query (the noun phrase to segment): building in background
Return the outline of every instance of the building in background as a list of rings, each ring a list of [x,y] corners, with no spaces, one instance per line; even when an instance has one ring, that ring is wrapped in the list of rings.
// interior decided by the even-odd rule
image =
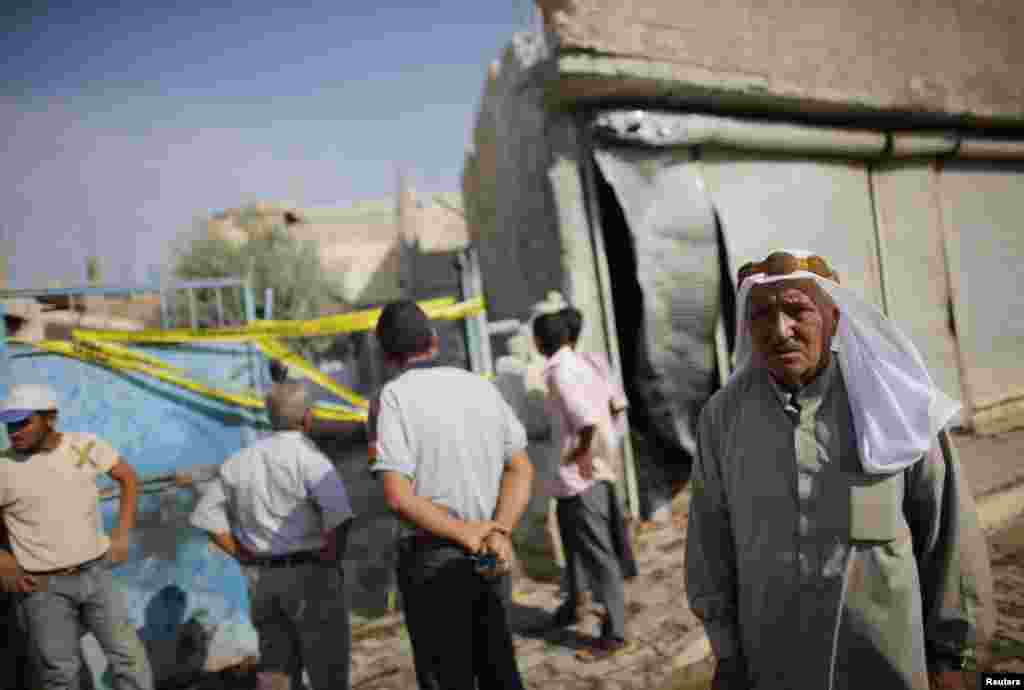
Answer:
[[[218,213],[207,220],[207,233],[239,243],[258,233],[281,227],[298,240],[315,242],[324,270],[336,281],[348,307],[382,304],[402,296],[422,297],[452,294],[458,283],[450,254],[467,247],[468,234],[459,194],[438,194],[428,204],[418,199],[414,191],[403,185],[397,199],[366,200],[347,207],[301,207],[286,203],[260,202]]]
[[[151,328],[159,328],[161,324],[161,308],[159,294],[141,294],[129,297],[87,296],[74,298],[66,297],[20,297],[3,300],[6,334],[10,337],[36,342],[43,340],[70,340],[73,329],[105,329],[135,331]]]

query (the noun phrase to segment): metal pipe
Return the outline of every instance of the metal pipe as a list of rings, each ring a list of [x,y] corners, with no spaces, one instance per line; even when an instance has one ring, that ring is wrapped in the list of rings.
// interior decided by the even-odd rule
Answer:
[[[489,328],[485,311],[465,319],[466,332],[468,337],[473,371],[487,375],[493,374],[494,370]],[[475,247],[470,246],[460,252],[458,262],[460,276],[460,289],[463,301],[478,297],[483,297],[483,289],[478,258]]]
[[[222,288],[215,288],[216,304],[218,319],[218,327],[224,327],[225,323],[224,314],[224,306],[222,292]]]
[[[593,147],[588,130],[584,129],[581,138],[579,163],[583,177],[585,201],[588,210],[589,228],[597,274],[606,341],[610,357],[610,363],[615,373],[622,379],[621,353],[618,341],[610,274],[598,201]],[[633,518],[640,519],[640,506],[634,450],[629,431],[628,412],[623,411],[626,430],[623,441],[623,460],[629,512]]]
[[[167,295],[166,291],[162,289],[160,292],[160,302],[161,324],[161,328],[165,330],[170,329],[169,306],[167,300]]]
[[[687,147],[709,145],[746,150],[829,155],[880,156],[887,150],[887,135],[876,131],[820,127],[759,121],[709,115],[647,110],[606,110],[598,113],[584,131],[600,139],[662,147]]]
[[[205,279],[186,281],[175,284],[172,287],[180,289],[195,288],[209,288],[238,287],[246,284],[245,279],[239,278],[225,278],[221,279]]]
[[[187,288],[189,308],[190,322],[191,329],[196,330],[198,327],[197,304],[195,293],[193,288]]]
[[[955,133],[936,134],[895,133],[891,135],[890,155],[895,158],[928,157],[942,156],[954,153],[957,149],[959,141]]]
[[[34,297],[42,298],[55,297],[71,297],[79,295],[87,296],[110,295],[128,295],[142,293],[159,293],[161,288],[152,286],[82,286],[67,288],[29,289],[0,289],[0,299]]]
[[[671,111],[610,109],[600,111],[590,119],[583,131],[605,142],[669,148],[674,147],[713,146],[741,150],[803,155],[810,154],[864,158],[904,158],[953,156],[958,158],[1000,161],[1024,160],[1024,140],[969,137],[953,132],[901,132],[769,122],[760,120]]]
[[[956,156],[959,158],[972,159],[984,159],[998,161],[1024,160],[1024,141],[971,138],[965,138],[960,140]]]

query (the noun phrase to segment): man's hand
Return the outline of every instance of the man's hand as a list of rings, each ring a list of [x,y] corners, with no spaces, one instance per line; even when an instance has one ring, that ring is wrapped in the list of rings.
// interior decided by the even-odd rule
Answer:
[[[748,690],[748,682],[745,665],[739,655],[719,660],[716,666],[715,673],[711,685],[711,690]]]
[[[580,475],[583,479],[588,480],[592,479],[594,475],[594,468],[593,457],[588,453],[584,454],[578,455],[576,459],[576,463],[578,466]]]
[[[130,539],[128,530],[115,528],[111,534],[111,541],[108,553],[108,560],[114,565],[123,563],[128,560],[129,555]]]
[[[336,563],[338,558],[338,550],[336,542],[332,539],[328,539],[323,547],[319,550],[318,555],[321,561],[330,564]]]
[[[23,572],[18,568],[13,572],[6,570],[0,576],[0,587],[5,592],[9,594],[17,593],[28,594],[35,592],[38,588],[38,581],[32,576]]]
[[[471,553],[480,553],[485,539],[498,525],[492,521],[469,521],[462,524],[456,539],[458,543]]]
[[[484,540],[482,548],[484,552],[496,554],[497,562],[497,566],[493,569],[483,574],[487,577],[497,577],[508,573],[511,569],[511,564],[514,557],[514,551],[510,537],[502,532],[492,531]]]
[[[23,571],[12,553],[4,549],[0,549],[0,589],[7,593],[22,593],[26,594],[34,592],[38,589],[38,583],[36,579]]]
[[[930,684],[931,690],[966,690],[967,687],[965,675],[962,671],[952,670],[935,672],[930,673]]]

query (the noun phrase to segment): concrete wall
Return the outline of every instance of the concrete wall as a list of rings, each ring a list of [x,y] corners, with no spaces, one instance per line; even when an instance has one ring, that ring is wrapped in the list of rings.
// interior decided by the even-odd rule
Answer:
[[[496,63],[490,68],[474,133],[474,151],[467,164],[463,193],[473,241],[477,242],[490,320],[521,317],[550,290],[562,290],[562,272],[557,229],[557,216],[547,174],[551,161],[551,152],[546,135],[547,115],[544,109],[541,74],[545,50],[537,35],[519,34],[514,37],[500,65]]]
[[[1024,121],[1024,43],[1018,39],[1024,27],[1024,4],[1017,0],[920,0],[793,2],[786,0],[737,0],[721,3],[669,0],[622,2],[615,0],[537,0],[547,27],[559,41],[562,98],[664,98],[672,95],[696,103],[708,96],[742,105],[780,101],[799,103],[803,112],[836,110],[857,107],[966,115],[983,118]]]

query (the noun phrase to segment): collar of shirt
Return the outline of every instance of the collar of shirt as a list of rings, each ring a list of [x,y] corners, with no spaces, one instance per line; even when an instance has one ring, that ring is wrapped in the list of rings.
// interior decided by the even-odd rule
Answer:
[[[550,357],[548,359],[544,366],[543,373],[546,375],[562,364],[562,363],[571,358],[576,354],[569,345],[564,345]]]
[[[778,384],[770,374],[765,370],[765,375],[776,395],[782,407],[786,409],[792,402],[799,408],[805,408],[807,404],[821,400],[830,387],[834,377],[837,364],[834,352],[829,363],[810,384],[793,393]]]

